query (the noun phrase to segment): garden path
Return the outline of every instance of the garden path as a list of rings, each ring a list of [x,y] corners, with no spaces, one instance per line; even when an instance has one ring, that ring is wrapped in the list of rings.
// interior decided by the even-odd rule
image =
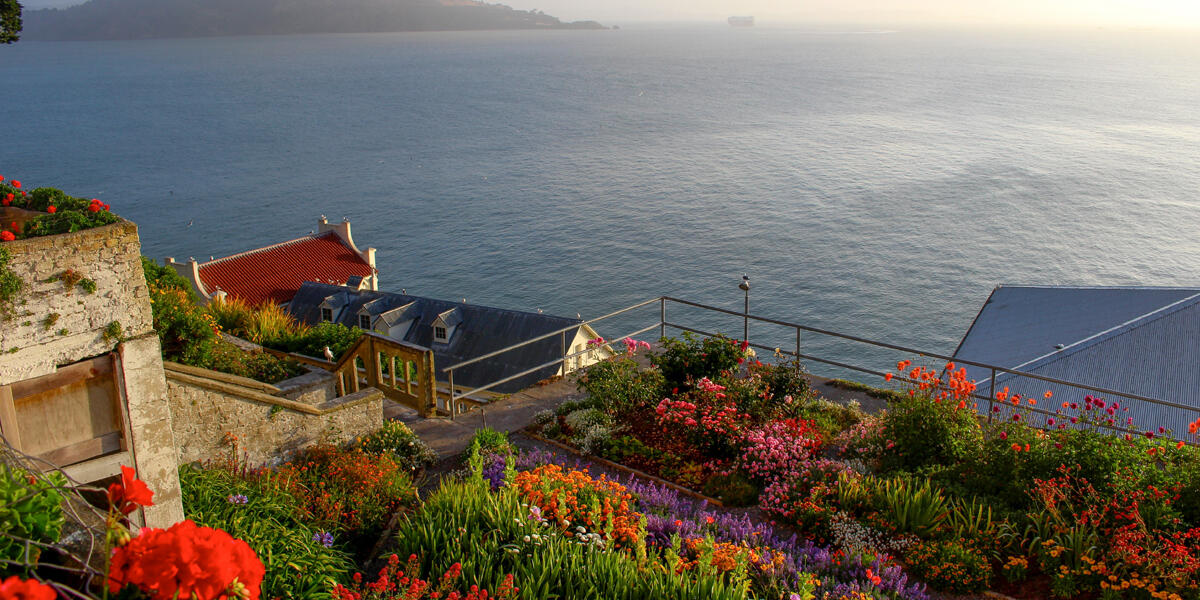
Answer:
[[[452,421],[446,418],[422,418],[414,411],[398,404],[390,402],[385,403],[385,418],[404,422],[423,441],[443,458],[455,456],[463,452],[477,429],[487,426],[501,432],[516,432],[529,425],[538,412],[553,409],[563,402],[582,399],[583,395],[577,388],[573,378],[564,378],[545,385],[536,385],[460,416]]]

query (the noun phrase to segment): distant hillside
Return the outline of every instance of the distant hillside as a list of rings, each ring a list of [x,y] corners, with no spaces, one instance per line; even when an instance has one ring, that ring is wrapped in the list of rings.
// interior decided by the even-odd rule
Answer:
[[[565,23],[556,18],[539,12],[515,10],[505,5],[483,3],[476,0],[90,0],[84,4],[68,8],[26,11],[23,40],[86,40],[310,33],[347,33],[413,31],[504,29],[604,29],[602,25],[593,21]]]

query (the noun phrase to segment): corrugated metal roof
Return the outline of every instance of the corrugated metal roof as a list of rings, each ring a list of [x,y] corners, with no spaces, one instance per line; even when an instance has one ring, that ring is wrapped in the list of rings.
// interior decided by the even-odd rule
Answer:
[[[215,260],[199,265],[199,274],[201,281],[210,293],[218,288],[251,304],[267,302],[281,304],[290,301],[305,281],[315,281],[343,283],[352,277],[365,277],[374,274],[371,266],[349,247],[333,232],[325,232]]]
[[[1081,383],[1200,408],[1200,293],[1200,289],[1140,288],[1035,288],[997,287],[961,343],[955,357],[990,363],[1044,376]],[[1142,430],[1164,427],[1174,430],[1176,437],[1187,434],[1187,424],[1199,417],[1200,413],[1114,396],[1105,399],[1123,405],[1114,419],[1123,425],[1129,417]],[[1053,399],[1039,407],[1054,411],[1063,402],[1082,404],[1084,397],[1095,392],[1002,373],[997,379],[996,390],[1010,387],[1010,391],[1040,400],[1048,389]],[[980,391],[987,396],[989,372],[968,366],[969,377],[980,382]],[[1058,342],[1065,346],[1060,351],[1053,348]]]
[[[518,311],[384,292],[362,291],[347,291],[346,287],[310,282],[305,282],[288,305],[288,311],[297,319],[308,324],[320,323],[320,304],[329,296],[346,292],[349,302],[335,317],[336,321],[351,327],[357,326],[357,315],[364,306],[373,317],[401,307],[405,317],[417,320],[407,331],[403,341],[434,349],[438,380],[444,380],[445,376],[440,369],[542,335],[573,325],[582,324],[582,320],[528,312]],[[562,357],[561,340],[556,336],[463,368],[455,371],[455,386],[478,387]],[[454,311],[460,321],[448,343],[433,343],[433,322],[448,311]],[[517,391],[557,373],[559,367],[554,365],[492,389],[504,393]],[[573,341],[575,332],[567,332],[567,344]]]

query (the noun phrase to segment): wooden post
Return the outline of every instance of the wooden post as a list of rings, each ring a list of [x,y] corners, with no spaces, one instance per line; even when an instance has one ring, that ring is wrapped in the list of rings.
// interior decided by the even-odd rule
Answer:
[[[437,397],[436,382],[434,374],[434,357],[432,349],[424,352],[420,372],[418,375],[418,382],[421,388],[419,396],[421,397],[424,410],[423,416],[430,417],[436,415],[436,407]],[[452,374],[451,372],[451,386],[453,385]]]
[[[21,452],[22,447],[19,429],[17,424],[15,406],[11,386],[0,386],[0,429],[10,445],[17,450]]]
[[[368,336],[366,346],[367,353],[364,359],[364,366],[367,372],[367,386],[377,388],[380,386],[381,372],[381,366],[378,357],[378,351],[375,346],[375,342],[374,338]],[[370,357],[368,361],[366,357]]]

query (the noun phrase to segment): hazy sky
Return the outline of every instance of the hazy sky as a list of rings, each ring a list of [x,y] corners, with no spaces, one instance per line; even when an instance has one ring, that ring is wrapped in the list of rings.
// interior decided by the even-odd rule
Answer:
[[[754,15],[760,24],[849,22],[904,25],[966,23],[980,25],[1151,27],[1177,27],[1200,28],[1200,0],[486,0],[507,4],[520,9],[539,9],[566,20],[596,19],[608,23],[684,20],[722,20],[729,15]],[[74,5],[79,0],[23,0],[27,8]]]

